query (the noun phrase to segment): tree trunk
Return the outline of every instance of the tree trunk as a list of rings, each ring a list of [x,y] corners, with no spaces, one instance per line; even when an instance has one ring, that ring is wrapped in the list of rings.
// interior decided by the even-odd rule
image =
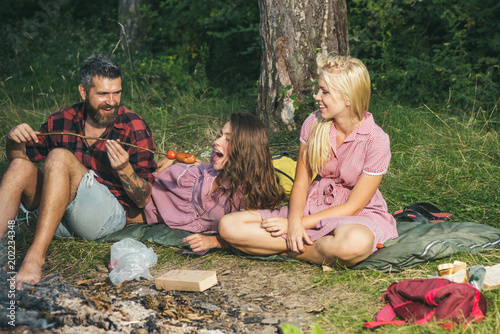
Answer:
[[[141,18],[141,8],[148,0],[119,0],[118,15],[118,21],[122,26],[120,29],[120,40],[132,48],[137,49],[144,47],[144,43],[143,43],[147,28],[147,21],[145,18]]]
[[[330,52],[337,52],[342,55],[349,55],[347,12],[345,0],[259,0],[260,18],[260,30],[262,49],[257,113],[268,125],[273,131],[283,126],[290,128],[294,126],[293,121],[295,110],[291,97],[292,93],[299,102],[312,93],[313,87],[309,83],[317,78],[317,70],[315,60],[319,48]]]

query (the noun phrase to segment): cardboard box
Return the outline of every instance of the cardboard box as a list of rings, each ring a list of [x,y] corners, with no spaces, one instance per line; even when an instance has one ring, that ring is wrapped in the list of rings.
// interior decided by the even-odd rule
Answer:
[[[168,290],[191,291],[201,292],[217,284],[216,271],[196,270],[173,270],[155,279],[155,283],[156,289],[160,290],[163,289]]]

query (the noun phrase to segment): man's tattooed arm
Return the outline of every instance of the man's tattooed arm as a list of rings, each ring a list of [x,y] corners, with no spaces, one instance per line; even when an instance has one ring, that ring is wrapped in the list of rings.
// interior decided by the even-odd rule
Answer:
[[[138,176],[134,171],[130,174],[126,173],[120,173],[120,179],[125,190],[127,194],[132,200],[139,208],[143,208],[148,202],[149,196],[151,195],[152,189],[151,184],[146,181]]]
[[[143,208],[149,201],[149,196],[151,195],[152,189],[152,185],[137,175],[129,161],[129,155],[121,146],[118,141],[111,140],[106,141],[107,154],[112,168],[117,171],[124,189],[129,197],[139,208]]]

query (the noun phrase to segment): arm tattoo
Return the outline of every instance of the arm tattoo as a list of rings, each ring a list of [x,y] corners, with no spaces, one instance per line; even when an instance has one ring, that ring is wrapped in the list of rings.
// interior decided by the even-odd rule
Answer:
[[[145,206],[147,198],[149,197],[152,191],[151,185],[145,180],[141,178],[134,172],[131,176],[125,175],[121,175],[120,178],[123,186],[127,194],[132,200],[139,208],[143,208]]]

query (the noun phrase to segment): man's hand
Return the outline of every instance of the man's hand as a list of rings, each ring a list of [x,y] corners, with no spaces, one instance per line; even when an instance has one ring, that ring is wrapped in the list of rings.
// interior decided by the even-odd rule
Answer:
[[[7,156],[10,161],[14,160],[16,158],[28,159],[26,152],[26,148],[25,143],[32,141],[38,143],[37,131],[36,133],[28,124],[24,123],[14,127],[7,133],[6,138],[6,152]]]
[[[119,143],[119,141],[109,140],[106,142],[107,154],[112,168],[117,171],[123,186],[128,196],[139,208],[143,208],[149,201],[149,197],[151,194],[152,189],[151,184],[137,175],[129,161],[129,155]]]
[[[31,141],[35,141],[33,142],[38,143],[38,138],[37,133],[39,133],[40,132],[35,132],[28,124],[24,123],[23,123],[12,128],[7,134],[7,138],[19,144],[21,143],[25,143]]]
[[[130,165],[129,160],[129,155],[123,148],[119,143],[119,140],[115,141],[113,140],[107,140],[106,142],[107,154],[111,164],[112,168],[118,171],[124,169]]]

